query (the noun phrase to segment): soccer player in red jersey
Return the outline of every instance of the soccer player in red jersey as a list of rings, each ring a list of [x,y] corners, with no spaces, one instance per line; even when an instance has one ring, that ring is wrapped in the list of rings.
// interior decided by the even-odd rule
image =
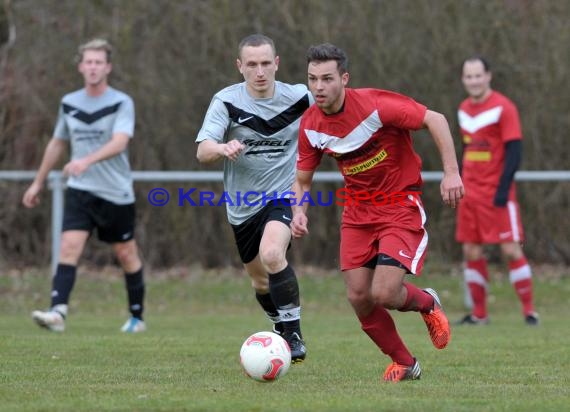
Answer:
[[[505,96],[491,88],[491,74],[488,62],[478,55],[464,61],[462,69],[462,81],[468,96],[459,106],[458,115],[464,146],[462,176],[467,193],[457,212],[456,240],[463,244],[464,264],[464,275],[473,303],[472,312],[459,321],[463,324],[488,324],[486,297],[489,279],[486,261],[483,254],[483,244],[500,244],[501,251],[508,261],[510,281],[520,300],[525,321],[528,325],[538,325],[539,319],[534,309],[532,293],[532,272],[520,244],[524,237],[514,181],[514,175],[520,164],[522,149],[522,135],[518,112],[514,103]]]
[[[421,371],[419,363],[402,341],[388,310],[411,311],[419,312],[427,325],[432,343],[440,350],[447,345],[451,337],[449,323],[444,313],[438,296],[433,289],[421,289],[403,280],[406,274],[419,275],[425,258],[428,237],[425,229],[426,215],[421,201],[417,194],[422,186],[420,158],[413,149],[410,131],[427,127],[436,143],[443,162],[444,174],[440,189],[444,202],[454,208],[464,194],[451,134],[446,118],[406,96],[378,89],[352,89],[346,87],[349,79],[348,59],[344,51],[331,44],[322,44],[308,49],[308,84],[316,103],[305,112],[301,120],[296,180],[293,187],[297,204],[293,206],[292,235],[299,238],[308,233],[307,202],[298,202],[302,195],[310,191],[314,172],[324,153],[335,158],[344,177],[346,191],[358,194],[359,201],[344,206],[341,230],[340,262],[347,289],[347,295],[364,331],[381,350],[393,360],[384,373],[384,380],[395,382],[420,378]],[[411,192],[402,202],[386,202],[381,205],[374,201],[374,193],[398,193]]]

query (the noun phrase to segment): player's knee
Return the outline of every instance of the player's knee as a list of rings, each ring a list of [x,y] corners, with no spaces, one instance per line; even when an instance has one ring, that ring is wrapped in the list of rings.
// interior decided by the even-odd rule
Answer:
[[[61,243],[60,248],[59,258],[60,262],[72,264],[76,264],[83,248],[83,246],[75,242],[69,241],[62,239]]]
[[[263,265],[269,273],[275,273],[283,269],[283,267],[285,264],[285,253],[278,247],[271,246],[260,250],[260,259]]]
[[[361,308],[368,307],[373,300],[371,296],[368,291],[356,289],[348,289],[347,292],[347,298],[351,305],[356,309]]]
[[[464,244],[463,247],[463,252],[465,260],[469,261],[478,260],[482,258],[483,254],[483,250],[481,246],[477,245],[468,244]]]
[[[136,246],[127,244],[120,244],[116,245],[114,249],[115,255],[121,266],[127,271],[133,271],[132,267],[133,268],[141,267],[141,263]]]
[[[387,288],[383,288],[380,290],[374,291],[373,296],[374,301],[380,305],[387,309],[395,309],[399,307],[397,291]]]
[[[516,260],[520,259],[523,255],[522,249],[520,245],[517,243],[504,243],[506,244],[501,244],[501,250],[503,254],[509,261]]]

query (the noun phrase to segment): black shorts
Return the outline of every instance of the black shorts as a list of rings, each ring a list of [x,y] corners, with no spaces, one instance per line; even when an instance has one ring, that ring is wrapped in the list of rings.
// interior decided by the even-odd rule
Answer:
[[[383,253],[380,253],[367,262],[363,267],[369,268],[370,269],[374,269],[378,265],[388,266],[392,266],[400,268],[405,270],[407,274],[411,274],[410,270],[400,262],[392,257]]]
[[[231,225],[233,230],[239,254],[243,263],[248,263],[254,260],[258,253],[260,244],[266,224],[270,221],[279,221],[289,226],[292,219],[292,212],[289,199],[280,199],[269,202],[266,206],[253,216],[244,222],[238,225]]]
[[[135,226],[135,207],[134,203],[125,205],[118,205],[96,196],[86,191],[71,188],[67,188],[65,196],[65,201],[62,231],[75,230],[88,231],[90,234],[96,227],[98,232],[98,238],[102,241],[108,243],[126,242],[133,239]]]

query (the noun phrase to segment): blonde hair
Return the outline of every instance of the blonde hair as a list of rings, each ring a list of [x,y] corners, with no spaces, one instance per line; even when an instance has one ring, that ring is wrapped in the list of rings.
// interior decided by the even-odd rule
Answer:
[[[84,52],[87,50],[97,50],[106,51],[107,63],[111,62],[112,51],[112,47],[108,41],[104,39],[99,38],[95,38],[83,44],[78,47],[78,53],[76,59],[78,64],[82,61]]]

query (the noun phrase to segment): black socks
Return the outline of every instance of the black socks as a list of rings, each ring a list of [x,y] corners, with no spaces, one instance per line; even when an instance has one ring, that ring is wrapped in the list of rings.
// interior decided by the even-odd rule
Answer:
[[[69,297],[74,285],[76,277],[76,266],[59,263],[56,269],[56,272],[52,280],[51,307],[62,304],[67,306],[69,299]]]
[[[143,305],[144,301],[145,290],[145,286],[143,278],[143,267],[136,272],[132,273],[125,273],[125,282],[128,296],[129,310],[133,317],[142,320],[142,314],[144,309]]]

